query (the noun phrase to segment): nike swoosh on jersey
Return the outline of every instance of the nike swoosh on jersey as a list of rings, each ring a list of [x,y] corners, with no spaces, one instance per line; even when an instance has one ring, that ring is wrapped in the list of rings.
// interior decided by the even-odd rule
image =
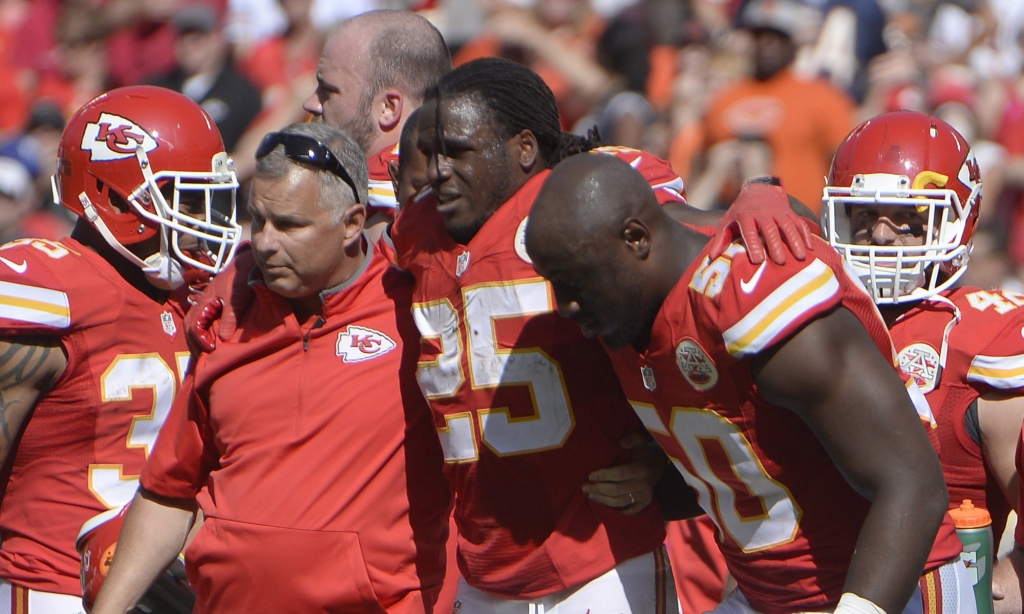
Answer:
[[[17,273],[22,274],[27,270],[27,261],[23,261],[19,264],[13,262],[5,258],[0,257],[0,261],[1,261]]]
[[[751,278],[747,281],[741,280],[740,283],[741,290],[746,294],[751,294],[755,289],[765,269],[768,260],[764,260]]]

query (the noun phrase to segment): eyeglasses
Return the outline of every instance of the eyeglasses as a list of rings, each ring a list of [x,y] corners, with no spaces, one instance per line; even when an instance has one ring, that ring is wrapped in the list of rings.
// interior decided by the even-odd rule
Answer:
[[[290,159],[306,163],[323,170],[329,171],[342,179],[353,191],[357,205],[361,202],[358,190],[353,180],[340,162],[326,146],[312,137],[300,134],[277,132],[270,132],[262,139],[256,151],[256,159],[260,160],[271,152],[279,144],[284,145],[284,154]]]

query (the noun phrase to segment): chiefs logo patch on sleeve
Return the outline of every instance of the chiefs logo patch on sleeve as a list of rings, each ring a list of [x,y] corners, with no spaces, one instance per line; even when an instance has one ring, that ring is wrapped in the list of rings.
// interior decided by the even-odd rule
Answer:
[[[929,345],[924,343],[916,343],[908,346],[899,352],[898,357],[900,369],[913,380],[923,393],[929,393],[935,389],[939,379],[941,371],[939,352]]]
[[[683,376],[689,384],[699,391],[706,391],[714,387],[718,380],[718,373],[714,363],[701,346],[694,339],[686,338],[679,343],[676,349],[676,362]]]
[[[339,333],[336,348],[336,354],[346,363],[360,362],[378,357],[387,353],[396,347],[396,342],[383,333],[372,329],[351,325]]]
[[[146,153],[155,150],[158,145],[154,138],[138,125],[130,120],[119,116],[107,113],[102,113],[98,122],[88,124],[85,129],[81,146],[83,150],[90,151],[90,159],[94,161],[110,161],[128,158],[135,155],[136,150],[140,145]]]

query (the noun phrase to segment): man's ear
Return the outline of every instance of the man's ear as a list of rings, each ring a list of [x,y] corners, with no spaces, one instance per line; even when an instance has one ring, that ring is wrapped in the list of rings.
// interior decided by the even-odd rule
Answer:
[[[539,151],[537,138],[531,130],[524,130],[512,138],[515,147],[518,161],[520,166],[525,173],[530,173],[538,162],[539,158]]]
[[[355,203],[347,208],[343,214],[341,223],[345,226],[345,244],[347,245],[360,239],[365,225],[366,217],[366,209],[364,205],[359,203]]]
[[[399,90],[392,88],[387,88],[379,95],[380,101],[378,120],[378,124],[381,131],[387,133],[397,129],[400,125],[403,116],[405,97]]]
[[[651,238],[650,230],[645,223],[636,218],[629,218],[624,223],[620,234],[620,238],[625,244],[628,250],[639,260],[644,260],[648,258],[650,251]]]

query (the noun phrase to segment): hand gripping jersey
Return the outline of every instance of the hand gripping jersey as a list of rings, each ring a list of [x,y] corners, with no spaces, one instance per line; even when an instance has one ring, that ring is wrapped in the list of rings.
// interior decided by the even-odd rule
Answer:
[[[55,242],[25,238],[0,247],[0,335],[11,341],[26,334],[60,337],[69,363],[56,385],[39,400],[4,468],[0,518],[0,577],[33,590],[80,595],[79,560],[74,543],[83,523],[102,512],[128,503],[134,495],[138,477],[170,407],[188,361],[180,309],[172,302],[160,305],[126,282],[105,259],[71,238]]]
[[[398,160],[400,146],[396,145],[383,149],[368,160],[369,181],[368,190],[367,217],[378,211],[382,212],[389,217],[393,218],[397,205],[397,199],[388,168],[388,162]]]
[[[971,499],[976,506],[988,509],[992,516],[994,536],[1001,535],[1012,503],[1007,500],[999,485],[986,471],[976,429],[973,438],[964,422],[968,409],[982,394],[991,393],[1010,395],[1024,395],[1024,308],[1024,294],[1008,291],[987,291],[971,287],[961,287],[921,301],[892,324],[890,334],[898,353],[901,370],[917,383],[931,407],[936,419],[940,458],[951,498],[950,508],[957,508],[963,499]]]
[[[703,251],[666,299],[654,323],[649,349],[641,356],[631,348],[611,352],[615,367],[633,407],[698,493],[701,504],[718,526],[718,539],[732,576],[755,611],[784,614],[802,611],[831,611],[839,601],[854,547],[870,503],[851,488],[816,437],[795,413],[759,398],[750,370],[750,358],[840,305],[858,317],[886,357],[894,356],[885,328],[869,296],[844,270],[839,255],[821,244],[804,263],[791,258],[783,267],[769,261],[752,266],[738,243],[712,263]],[[942,526],[925,570],[931,570],[956,557],[961,547],[948,516]]]
[[[198,498],[206,520],[186,551],[186,568],[197,597],[197,612],[389,612],[393,614],[429,613],[442,584],[451,493],[442,471],[441,452],[428,408],[415,380],[418,334],[410,316],[411,278],[392,268],[371,247],[361,268],[344,285],[322,292],[323,316],[300,324],[285,299],[262,285],[251,252],[242,252],[214,283],[219,294],[231,288],[231,274],[251,278],[255,297],[236,311],[240,324],[229,341],[219,341],[215,351],[202,355],[180,394],[141,479],[144,487],[167,497]]]
[[[557,315],[552,287],[534,271],[523,245],[527,216],[548,171],[535,176],[493,214],[467,246],[458,245],[447,233],[429,191],[402,210],[391,231],[399,265],[416,276],[413,313],[423,338],[418,378],[431,406],[444,451],[447,475],[457,494],[455,515],[459,533],[459,567],[469,585],[505,597],[519,599],[540,597],[592,580],[621,562],[659,548],[666,532],[656,504],[634,517],[588,500],[581,488],[591,471],[623,462],[629,455],[617,445],[621,436],[642,426],[628,406],[600,343],[584,338],[576,324]],[[665,200],[682,200],[680,193],[667,188],[658,191]],[[646,167],[639,151],[623,150],[638,167]]]

